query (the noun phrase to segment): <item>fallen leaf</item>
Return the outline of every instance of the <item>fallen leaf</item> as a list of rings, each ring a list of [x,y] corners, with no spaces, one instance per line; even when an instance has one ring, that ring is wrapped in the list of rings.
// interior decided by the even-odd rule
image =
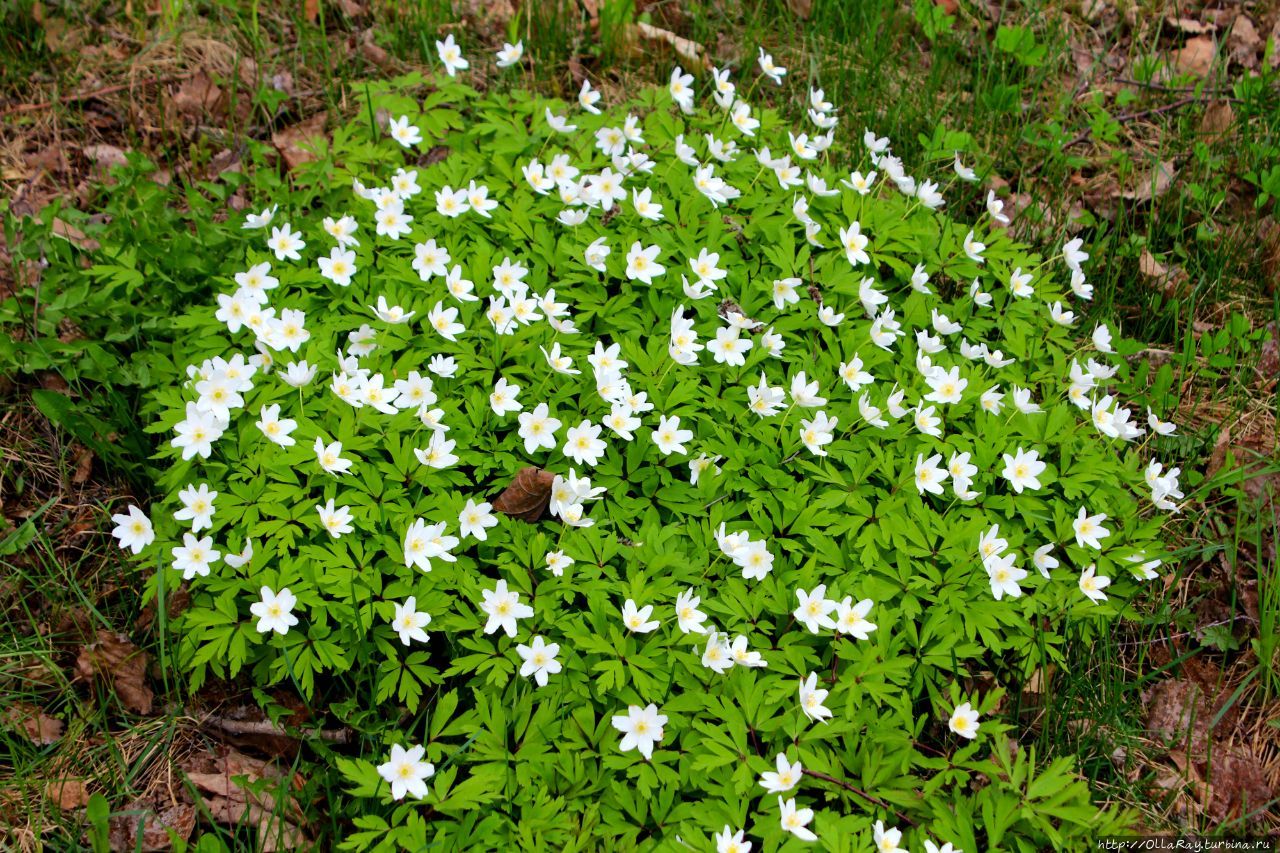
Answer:
[[[201,70],[184,80],[170,97],[170,103],[177,112],[190,119],[198,119],[208,116],[218,116],[224,109],[222,91],[205,71]]]
[[[183,802],[173,802],[160,809],[153,808],[154,804],[141,799],[135,801],[111,818],[109,825],[109,842],[112,850],[127,851],[140,851],[144,853],[163,853],[174,848],[173,836],[184,842],[191,837],[196,821],[196,812],[194,806]]]
[[[647,49],[640,42],[662,42],[668,44],[672,49],[688,66],[700,66],[708,70],[712,67],[704,48],[701,44],[680,36],[668,30],[660,28],[644,22],[636,22],[626,28],[625,35],[630,37],[625,39],[635,53],[646,53]]]
[[[304,0],[303,16],[306,21],[310,23],[315,23],[319,15],[319,0]]]
[[[1176,170],[1172,161],[1158,161],[1148,173],[1141,178],[1133,189],[1113,194],[1121,198],[1140,203],[1149,201],[1162,196],[1168,191],[1176,174]]]
[[[1139,259],[1139,270],[1142,275],[1164,291],[1167,295],[1173,295],[1184,290],[1189,277],[1182,267],[1175,265],[1171,268],[1161,263],[1148,250],[1143,250]]]
[[[84,234],[81,230],[59,218],[55,218],[52,223],[52,234],[67,240],[78,247],[86,251],[95,251],[100,248],[100,243]]]
[[[529,465],[519,471],[513,481],[493,502],[493,509],[526,522],[536,521],[546,509],[550,500],[552,487],[555,477],[554,473]]]
[[[1207,77],[1212,69],[1216,51],[1216,47],[1213,39],[1207,36],[1199,36],[1189,40],[1181,49],[1174,54],[1174,65],[1180,72],[1192,74],[1199,77]]]
[[[281,130],[272,135],[272,143],[283,159],[289,171],[293,171],[302,165],[319,159],[318,149],[326,140],[324,129],[327,113],[321,112],[298,124]]]
[[[1245,68],[1255,71],[1259,66],[1258,59],[1263,43],[1252,20],[1246,14],[1237,14],[1227,38],[1228,53],[1232,61]]]
[[[62,810],[72,810],[86,807],[90,797],[85,779],[56,779],[50,781],[46,784],[45,791],[46,798]]]
[[[194,769],[188,770],[187,777],[205,796],[204,803],[215,821],[232,825],[251,823],[257,826],[261,851],[269,851],[298,848],[307,845],[306,836],[298,826],[304,815],[289,790],[290,782],[301,788],[301,781],[296,777],[291,780],[272,763],[247,756],[229,749],[225,754],[214,758],[208,772],[198,772]],[[278,784],[272,789],[285,795],[284,803],[279,801],[268,790],[251,790],[249,786],[264,779],[275,780]]]
[[[108,168],[127,165],[127,158],[125,152],[116,146],[104,144],[85,145],[81,150],[89,160],[95,164]]]
[[[79,485],[85,483],[91,475],[93,462],[95,457],[93,452],[87,448],[82,448],[76,460],[76,468],[71,479],[73,483]]]
[[[1233,107],[1229,101],[1216,101],[1207,106],[1202,117],[1199,129],[1201,134],[1209,141],[1215,141],[1222,138],[1233,125],[1235,117]]]
[[[32,743],[43,746],[55,743],[62,736],[64,725],[60,720],[48,716],[39,708],[31,704],[19,702],[12,705],[0,713],[0,722],[7,728],[25,735]]]
[[[1272,216],[1266,216],[1259,222],[1258,227],[1259,248],[1262,254],[1262,266],[1265,276],[1263,283],[1268,292],[1274,293],[1280,283],[1280,223]]]
[[[76,671],[79,678],[90,679],[96,676],[110,682],[126,708],[140,714],[151,714],[155,694],[146,684],[146,656],[123,634],[105,632],[97,634],[97,641],[83,647],[76,661]]]
[[[1217,28],[1213,22],[1203,22],[1193,18],[1169,16],[1164,21],[1173,29],[1189,35],[1197,35],[1214,32]]]
[[[787,0],[787,5],[789,9],[793,14],[802,19],[808,19],[812,11],[812,0]]]

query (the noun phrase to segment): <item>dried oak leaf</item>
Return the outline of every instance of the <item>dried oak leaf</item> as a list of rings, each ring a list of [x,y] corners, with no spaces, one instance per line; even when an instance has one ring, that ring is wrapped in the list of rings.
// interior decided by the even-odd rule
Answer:
[[[126,708],[137,713],[146,715],[152,712],[154,693],[146,684],[146,672],[147,656],[141,651],[123,634],[104,632],[97,635],[96,641],[83,647],[76,661],[76,671],[79,678],[88,679],[98,676],[110,683]]]
[[[529,465],[519,471],[510,485],[493,501],[493,508],[498,511],[527,522],[534,522],[541,516],[548,506],[555,475],[551,472]]]
[[[1208,36],[1198,36],[1187,41],[1183,48],[1176,52],[1173,58],[1174,64],[1178,71],[1193,74],[1199,77],[1207,77],[1212,69],[1216,51],[1216,46],[1213,39]]]
[[[87,807],[90,798],[86,781],[82,779],[62,778],[50,780],[45,787],[45,794],[48,800],[62,810],[67,811]]]
[[[1173,161],[1166,160],[1155,163],[1150,170],[1140,178],[1133,189],[1119,192],[1114,194],[1121,198],[1139,203],[1151,201],[1164,195],[1170,188],[1176,175],[1176,169]]]
[[[111,819],[109,826],[109,843],[112,850],[142,851],[142,853],[163,853],[174,848],[174,838],[184,842],[191,837],[196,821],[195,807],[185,802],[173,802],[160,809],[153,808],[157,804],[139,798]]]
[[[257,826],[261,851],[272,851],[305,847],[309,841],[298,825],[304,816],[292,795],[286,794],[285,802],[280,802],[267,790],[251,790],[249,785],[264,779],[270,779],[280,783],[270,789],[279,792],[298,782],[296,778],[290,780],[273,764],[230,750],[210,761],[206,772],[188,771],[187,777],[205,796],[204,803],[215,821],[232,825],[250,822]]]
[[[1148,279],[1167,294],[1172,295],[1185,291],[1189,277],[1183,268],[1177,265],[1170,267],[1163,264],[1158,260],[1147,250],[1143,250],[1139,259],[1139,270],[1143,277]]]
[[[303,164],[319,159],[316,149],[326,140],[324,130],[327,113],[321,112],[300,123],[278,131],[272,135],[272,144],[280,154],[288,170],[293,171]]]
[[[60,720],[48,716],[39,708],[31,704],[18,702],[12,705],[0,713],[0,722],[7,728],[25,735],[32,743],[43,746],[54,743],[62,736],[64,725]]]

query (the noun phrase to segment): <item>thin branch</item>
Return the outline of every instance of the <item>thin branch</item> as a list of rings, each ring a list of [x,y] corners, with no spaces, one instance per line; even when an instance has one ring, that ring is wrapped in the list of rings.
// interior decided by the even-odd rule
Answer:
[[[806,768],[801,772],[805,775],[820,779],[836,785],[855,794],[868,802],[893,813],[901,820],[914,827],[918,826],[917,822],[906,815],[898,811],[886,802],[846,782],[825,774]]]
[[[258,721],[242,721],[213,716],[202,719],[202,724],[210,725],[232,735],[258,735],[277,736],[295,739],[306,739],[317,738],[339,744],[349,743],[351,736],[351,730],[346,728],[334,730],[310,729],[299,729],[295,735],[268,720]]]
[[[141,86],[160,85],[184,79],[181,75],[161,78],[155,78],[104,87],[84,93],[67,95],[52,101],[47,101],[39,103],[19,104],[0,110],[0,116],[43,110],[51,107],[59,103],[63,104],[92,99]]]

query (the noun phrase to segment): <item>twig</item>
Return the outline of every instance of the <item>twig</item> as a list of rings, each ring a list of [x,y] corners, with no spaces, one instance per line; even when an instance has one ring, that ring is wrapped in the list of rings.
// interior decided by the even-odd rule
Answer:
[[[1198,91],[1204,95],[1225,96],[1225,99],[1235,102],[1240,102],[1240,99],[1225,95],[1229,90],[1214,88],[1197,89],[1196,87],[1173,87],[1151,82],[1146,82],[1123,78],[1115,78],[1115,82],[1126,85],[1136,86],[1155,91],[1170,93],[1190,93]]]
[[[1115,116],[1115,122],[1122,124],[1135,120],[1172,111],[1186,105],[1207,100],[1203,95],[1188,96],[1158,107],[1132,113],[1125,113]],[[1093,128],[1089,127],[1079,133],[1075,138],[1064,144],[1063,149],[1068,148],[1085,141],[1093,134]]]
[[[823,773],[812,770],[804,767],[802,774],[826,781],[836,785],[855,794],[869,802],[893,813],[901,820],[915,827],[918,823],[906,815],[898,811],[886,802],[846,782]]]
[[[85,93],[66,95],[54,101],[48,101],[31,104],[20,104],[8,107],[0,111],[0,115],[6,115],[43,110],[51,107],[56,103],[66,103],[97,98],[108,94],[131,89],[137,86],[160,85],[185,79],[181,76],[163,77],[104,87]]]
[[[242,721],[213,716],[202,719],[202,724],[211,725],[229,734],[238,735],[260,735],[277,736],[295,739],[317,738],[339,744],[349,743],[351,736],[351,730],[346,728],[334,730],[312,729],[299,729],[296,734],[291,734],[281,727],[268,720],[256,721]]]
[[[1138,640],[1116,643],[1116,647],[1129,647],[1145,645],[1151,645],[1162,642],[1167,642],[1192,636],[1211,628],[1231,625],[1240,620],[1254,624],[1257,620],[1245,614],[1234,618],[1213,622],[1188,631],[1148,640]]]

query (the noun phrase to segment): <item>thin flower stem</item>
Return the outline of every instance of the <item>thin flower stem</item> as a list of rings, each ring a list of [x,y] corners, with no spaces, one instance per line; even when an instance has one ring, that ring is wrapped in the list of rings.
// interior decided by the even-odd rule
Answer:
[[[914,827],[918,826],[917,822],[906,815],[898,811],[886,802],[849,783],[826,774],[805,767],[801,774],[828,782],[853,793],[863,799],[896,815],[898,819]]]

